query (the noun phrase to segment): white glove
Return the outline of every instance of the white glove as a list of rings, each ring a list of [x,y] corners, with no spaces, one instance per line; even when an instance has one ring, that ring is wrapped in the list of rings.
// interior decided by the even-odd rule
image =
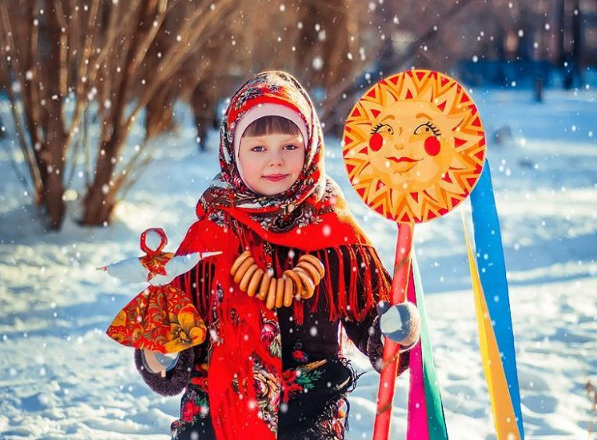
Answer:
[[[406,302],[392,306],[388,302],[382,301],[377,308],[380,318],[380,327],[383,334],[391,340],[399,344],[404,348],[409,348],[413,346],[418,342],[420,335],[420,315],[416,306],[410,302]]]

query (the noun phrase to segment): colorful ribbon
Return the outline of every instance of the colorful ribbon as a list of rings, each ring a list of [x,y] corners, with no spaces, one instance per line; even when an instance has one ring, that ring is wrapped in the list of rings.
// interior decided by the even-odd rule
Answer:
[[[412,262],[407,295],[408,300],[416,304],[419,310],[421,318],[421,337],[420,342],[410,350],[410,384],[408,414],[407,440],[447,440],[448,438],[442,401],[433,358],[421,278],[413,249],[411,253]]]
[[[492,185],[489,163],[486,162],[481,177],[471,195],[472,212],[476,250],[476,264],[464,221],[463,223],[475,300],[482,363],[491,401],[494,421],[498,440],[524,440],[524,435],[515,354],[514,341],[503,250],[499,224]]]
[[[511,316],[502,243],[491,179],[489,164],[487,162],[480,179],[471,196],[473,212],[474,235],[477,252],[475,259],[465,225],[465,238],[469,260],[479,334],[480,350],[484,372],[490,396],[494,422],[498,440],[524,440],[524,434],[519,391]],[[448,440],[442,401],[433,358],[422,286],[415,255],[413,249],[411,274],[407,294],[408,300],[417,304],[421,315],[421,341],[410,352],[410,385],[408,417],[407,440]]]

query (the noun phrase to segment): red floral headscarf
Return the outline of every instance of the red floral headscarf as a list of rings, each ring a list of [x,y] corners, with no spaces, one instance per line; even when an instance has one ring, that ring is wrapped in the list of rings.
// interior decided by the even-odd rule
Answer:
[[[309,96],[295,78],[285,72],[269,71],[257,74],[243,85],[232,97],[220,129],[220,152],[221,180],[227,183],[235,195],[233,204],[240,208],[252,211],[262,211],[278,212],[287,208],[289,204],[301,204],[307,197],[311,196],[318,200],[323,196],[326,181],[323,160],[323,138],[320,123]],[[293,186],[283,193],[272,197],[264,197],[251,191],[241,179],[235,159],[234,142],[236,127],[249,110],[261,104],[267,103],[286,106],[300,115],[306,126],[308,139],[304,139],[306,150],[305,161],[302,172]]]

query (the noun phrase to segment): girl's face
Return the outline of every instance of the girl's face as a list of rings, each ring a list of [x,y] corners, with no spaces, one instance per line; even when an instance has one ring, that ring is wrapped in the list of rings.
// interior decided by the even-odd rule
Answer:
[[[246,181],[252,189],[262,195],[269,196],[281,193],[289,189],[298,178],[304,165],[305,151],[304,141],[300,135],[282,134],[268,134],[260,136],[247,136],[241,138],[239,149],[239,161]]]

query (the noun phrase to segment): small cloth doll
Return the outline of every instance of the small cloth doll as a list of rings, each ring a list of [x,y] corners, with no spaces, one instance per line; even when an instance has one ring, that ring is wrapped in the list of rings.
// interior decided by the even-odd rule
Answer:
[[[141,349],[143,348],[165,354],[178,352],[200,344],[205,340],[206,327],[194,305],[184,292],[170,284],[173,279],[194,267],[201,259],[220,254],[219,252],[197,253],[174,257],[172,253],[162,251],[168,241],[165,232],[159,228],[152,228],[141,233],[140,246],[146,256],[128,259],[97,269],[106,271],[111,276],[131,282],[148,282],[149,286],[139,294],[121,310],[107,330],[108,336],[123,345]]]

